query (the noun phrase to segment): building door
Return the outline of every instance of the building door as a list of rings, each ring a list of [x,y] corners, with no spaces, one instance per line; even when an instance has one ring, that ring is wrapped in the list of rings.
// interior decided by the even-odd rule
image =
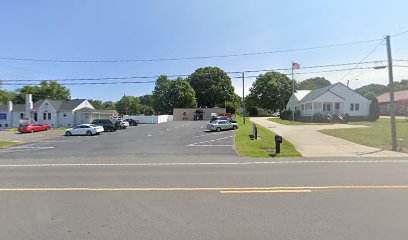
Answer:
[[[331,112],[331,103],[323,103],[323,111],[326,112]]]
[[[203,120],[203,112],[200,108],[199,110],[196,110],[194,118],[194,120]]]

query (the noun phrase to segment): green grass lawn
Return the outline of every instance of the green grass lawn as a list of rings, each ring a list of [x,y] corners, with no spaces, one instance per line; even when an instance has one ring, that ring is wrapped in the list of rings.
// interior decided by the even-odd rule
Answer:
[[[281,145],[281,153],[275,156],[275,133],[263,127],[258,125],[258,140],[253,140],[252,129],[253,124],[247,117],[246,121],[246,125],[243,124],[243,119],[237,116],[236,120],[241,126],[236,130],[235,141],[235,146],[237,151],[242,155],[250,157],[268,158],[269,157],[301,157],[302,155],[298,152],[296,150],[292,144],[284,139]]]
[[[289,120],[283,120],[279,118],[270,118],[267,120],[281,124],[288,125],[327,125],[332,123],[315,123],[301,122],[295,121],[293,122]]]
[[[1,147],[5,147],[19,143],[17,142],[4,141],[0,141],[0,149]]]
[[[325,134],[344,139],[353,142],[361,144],[378,148],[387,149],[391,149],[391,135],[390,128],[391,128],[389,119],[380,118],[380,119],[374,122],[354,122],[349,124],[357,125],[361,125],[370,126],[367,128],[339,129],[323,130],[319,131]],[[405,151],[407,151],[408,145],[408,121],[401,119],[397,119],[397,139],[403,138],[405,143]]]

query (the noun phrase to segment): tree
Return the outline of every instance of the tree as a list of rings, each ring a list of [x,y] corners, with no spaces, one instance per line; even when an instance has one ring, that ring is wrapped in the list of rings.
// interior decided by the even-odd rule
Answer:
[[[153,107],[153,101],[154,103],[153,95],[151,94],[146,94],[138,97],[140,101],[141,104],[147,106]]]
[[[370,103],[369,114],[369,118],[371,121],[375,121],[379,119],[380,114],[379,109],[379,103],[377,99],[375,98],[373,99],[372,99]]]
[[[103,102],[99,100],[95,100],[89,99],[88,100],[95,109],[102,109],[100,110],[104,109]]]
[[[203,107],[218,107],[228,101],[233,101],[234,97],[234,88],[230,78],[224,71],[219,68],[215,67],[206,67],[204,68],[199,68],[187,78],[191,86],[194,90],[196,94],[198,106]]]
[[[16,97],[14,92],[10,91],[3,90],[0,88],[0,104],[5,104],[9,101],[13,101],[15,98]],[[1,88],[1,80],[0,82],[0,86]]]
[[[313,90],[328,86],[332,85],[331,84],[331,82],[327,80],[323,77],[317,77],[313,78],[310,78],[298,83],[296,89],[301,90]]]
[[[115,103],[111,101],[105,101],[107,102],[103,102],[103,108],[101,109],[111,110],[115,110]]]
[[[123,96],[117,103],[116,101],[115,107],[118,113],[126,115],[139,115],[142,109],[142,105],[141,105],[139,100],[137,97],[129,96]]]
[[[32,94],[33,100],[35,102],[39,100],[49,99],[54,100],[67,100],[71,98],[70,94],[70,90],[62,85],[55,81],[41,81],[40,86],[24,86],[16,91],[16,99],[17,103],[25,103],[25,95],[28,94]]]
[[[255,107],[267,110],[275,111],[279,109],[284,109],[286,104],[289,100],[292,92],[291,87],[292,81],[284,74],[276,72],[267,72],[267,73],[259,75],[255,81],[250,89],[250,93],[248,96],[248,102],[252,104],[254,108]]]
[[[194,89],[190,85],[188,81],[180,77],[175,80],[171,80],[165,75],[159,77],[156,81],[155,88],[153,92],[153,100],[154,110],[159,113],[172,114],[174,108],[192,108],[197,106],[196,96]]]
[[[359,88],[355,89],[356,92],[365,97],[369,99],[373,99],[373,96],[377,97],[378,96],[388,91],[388,90],[387,86],[379,84],[368,84],[370,85],[363,86]]]

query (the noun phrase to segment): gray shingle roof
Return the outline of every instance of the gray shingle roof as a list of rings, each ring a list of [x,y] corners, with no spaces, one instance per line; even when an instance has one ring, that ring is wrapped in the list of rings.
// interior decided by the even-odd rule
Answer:
[[[109,114],[115,114],[118,112],[115,110],[102,110],[94,109],[86,107],[84,108],[82,108],[77,111],[78,112],[88,113],[92,113]]]
[[[21,112],[25,112],[25,104],[13,104],[13,108],[12,111]],[[8,106],[6,105],[0,105],[0,112],[7,112],[8,108]]]
[[[70,100],[48,100],[53,107],[58,111],[71,111],[77,107],[83,102],[87,99],[72,99]],[[40,104],[41,105],[42,101]]]

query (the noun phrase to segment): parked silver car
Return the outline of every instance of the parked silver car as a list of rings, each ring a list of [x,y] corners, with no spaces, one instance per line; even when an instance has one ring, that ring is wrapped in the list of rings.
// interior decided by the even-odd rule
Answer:
[[[211,121],[208,125],[207,123],[207,129],[211,130],[212,131],[218,131],[218,132],[222,130],[228,130],[232,129],[234,130],[238,128],[240,126],[235,121],[225,120],[217,120],[212,122]]]

